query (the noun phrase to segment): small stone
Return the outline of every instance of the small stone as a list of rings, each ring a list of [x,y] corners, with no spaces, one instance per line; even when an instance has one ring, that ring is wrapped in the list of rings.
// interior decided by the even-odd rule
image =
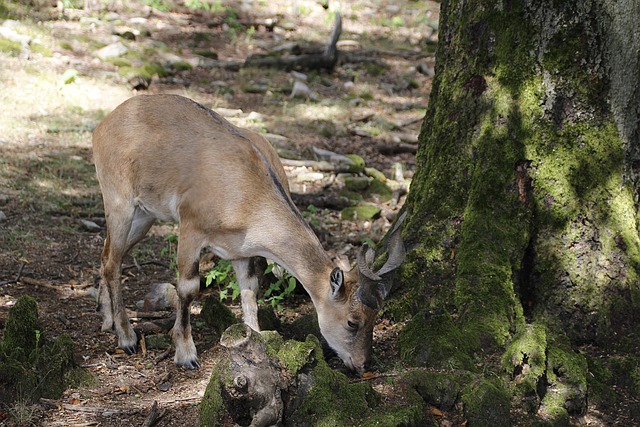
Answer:
[[[158,350],[164,350],[170,348],[171,344],[171,338],[166,334],[157,334],[155,335],[151,335],[145,336],[145,343],[147,349]]]
[[[303,81],[307,81],[307,75],[296,71],[291,71],[290,74],[293,78],[299,80]]]
[[[0,211],[0,222],[2,222],[6,220],[7,220],[7,218],[6,214],[2,211]]]
[[[128,52],[128,48],[120,42],[117,42],[106,46],[98,50],[95,54],[97,57],[104,61],[109,58],[118,57],[122,56]]]
[[[0,206],[3,206],[7,204],[9,200],[10,199],[8,195],[4,194],[0,194]]]
[[[313,182],[321,180],[324,178],[324,174],[319,172],[305,172],[296,176],[295,180],[298,182]]]
[[[293,98],[302,98],[311,99],[315,100],[317,97],[310,89],[306,84],[299,80],[295,80],[290,97]]]
[[[97,232],[101,231],[101,227],[94,222],[92,221],[80,219],[79,221],[85,231],[93,232]]]

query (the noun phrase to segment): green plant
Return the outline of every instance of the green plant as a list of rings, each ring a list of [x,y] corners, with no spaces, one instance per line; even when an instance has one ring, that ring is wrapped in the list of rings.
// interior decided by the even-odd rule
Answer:
[[[219,289],[220,302],[230,297],[234,302],[240,294],[240,289],[238,284],[230,261],[226,260],[220,259],[208,273],[205,277],[207,287],[211,285],[215,280],[215,282]],[[229,291],[231,291],[231,295],[229,295]]]
[[[214,0],[210,1],[204,0],[186,0],[184,4],[186,8],[197,10],[202,10],[210,12],[220,12],[224,10],[224,8],[220,0]]]
[[[178,236],[174,234],[168,234],[164,239],[167,244],[161,251],[160,254],[162,256],[169,256],[170,260],[169,267],[173,270],[177,270],[177,250]]]
[[[263,298],[259,300],[259,303],[270,306],[278,310],[282,309],[281,303],[287,298],[291,297],[294,293],[297,282],[296,278],[287,271],[285,270],[281,278],[280,278],[275,282],[270,284],[268,289],[264,293]],[[270,263],[264,273],[266,275],[272,272],[274,268],[281,268],[275,263]]]
[[[316,215],[318,212],[318,208],[312,204],[309,204],[303,213],[303,217],[307,219],[312,227],[318,227],[320,224],[320,222]]]
[[[172,2],[169,0],[144,0],[141,2],[148,6],[152,7],[160,11],[164,11],[165,12],[171,10],[173,6]]]

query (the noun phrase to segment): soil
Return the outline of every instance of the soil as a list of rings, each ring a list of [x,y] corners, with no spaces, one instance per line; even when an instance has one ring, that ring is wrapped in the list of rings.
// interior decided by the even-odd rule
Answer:
[[[333,22],[320,1],[291,6],[291,2],[277,1],[239,11],[232,21],[227,11],[206,11],[175,7],[170,11],[114,3],[102,10],[66,9],[63,18],[54,18],[61,11],[44,6],[26,11],[26,27],[47,50],[1,56],[0,77],[5,95],[0,95],[7,116],[0,139],[0,210],[7,216],[0,224],[0,281],[15,281],[0,287],[0,327],[18,297],[29,293],[38,301],[40,321],[47,337],[69,334],[75,342],[75,362],[92,374],[94,382],[67,390],[61,399],[30,406],[25,399],[2,403],[0,425],[89,426],[143,425],[155,402],[164,414],[155,426],[198,425],[199,403],[208,382],[218,342],[198,319],[198,303],[193,311],[194,336],[202,367],[193,371],[175,367],[171,350],[150,348],[128,356],[116,350],[116,336],[102,331],[94,295],[105,232],[101,200],[91,161],[90,132],[107,112],[135,92],[113,63],[100,61],[93,55],[98,46],[120,40],[132,18],[144,17],[148,33],[126,43],[141,49],[161,41],[165,50],[189,61],[196,51],[209,50],[221,61],[242,61],[249,55],[292,41],[309,50],[322,50]],[[332,72],[302,70],[315,99],[290,97],[293,75],[285,70],[190,67],[163,77],[155,76],[145,93],[176,93],[188,96],[208,107],[243,110],[238,114],[226,112],[232,122],[286,137],[282,148],[296,158],[311,158],[312,146],[344,154],[355,153],[390,178],[401,164],[403,179],[409,180],[416,165],[413,152],[388,154],[379,148],[412,144],[417,136],[429,95],[434,58],[425,52],[438,35],[424,22],[438,23],[438,3],[401,2],[403,7],[380,2],[355,1],[343,6],[344,28],[339,49],[345,56]],[[396,203],[370,200],[384,210],[378,220],[342,221],[338,210],[310,207],[302,196],[295,199],[332,256],[352,259],[364,238],[380,239],[404,201],[404,195]],[[175,272],[170,268],[172,248],[167,238],[177,231],[172,224],[156,224],[147,237],[125,260],[124,289],[126,307],[134,312],[152,283],[175,282]],[[398,358],[393,342],[402,326],[382,317],[376,327],[374,350],[379,373],[389,373]],[[299,167],[286,167],[294,194],[337,194],[336,174],[326,173],[313,181],[299,178],[310,170]],[[285,326],[313,307],[303,294],[287,300],[277,315]],[[164,311],[160,319],[134,318],[134,326],[140,335],[168,331],[172,312]],[[74,82],[63,78],[70,68],[79,72]],[[94,221],[100,229],[88,230],[79,220]],[[261,23],[274,18],[281,24],[272,30]],[[384,381],[370,381],[385,395]],[[255,86],[267,86],[267,90],[251,90]],[[237,301],[229,304],[239,314]],[[341,369],[339,361],[332,361],[334,367]]]

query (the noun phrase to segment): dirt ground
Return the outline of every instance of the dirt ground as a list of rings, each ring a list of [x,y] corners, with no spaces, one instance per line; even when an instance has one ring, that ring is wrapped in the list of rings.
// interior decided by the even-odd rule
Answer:
[[[89,426],[116,426],[143,425],[155,401],[165,413],[156,426],[198,425],[199,402],[212,370],[212,359],[218,344],[194,314],[192,320],[202,368],[196,371],[175,368],[171,351],[150,348],[129,357],[116,350],[116,336],[102,331],[93,293],[99,269],[99,257],[105,235],[102,205],[91,157],[91,133],[102,117],[125,99],[137,93],[178,93],[224,113],[233,123],[273,135],[277,146],[292,158],[311,159],[313,146],[343,154],[355,153],[390,178],[410,180],[415,166],[413,150],[430,91],[434,59],[428,52],[437,36],[438,3],[428,2],[379,2],[352,1],[342,5],[344,28],[338,47],[343,56],[332,73],[303,70],[310,95],[291,97],[294,80],[303,78],[287,71],[262,68],[234,69],[230,64],[289,43],[321,51],[333,24],[333,3],[326,10],[320,2],[241,2],[232,15],[226,10],[176,8],[164,11],[130,2],[114,2],[98,10],[67,9],[59,19],[60,9],[44,6],[26,11],[23,21],[8,26],[18,33],[31,37],[30,48],[0,52],[0,212],[0,281],[13,281],[20,271],[20,280],[0,287],[0,327],[19,295],[30,294],[38,301],[40,321],[48,338],[68,332],[75,342],[75,362],[93,375],[94,383],[66,391],[61,400],[33,405],[5,401],[0,410],[0,425]],[[396,202],[371,200],[384,210],[377,221],[341,221],[338,210],[308,207],[305,197],[295,198],[331,255],[352,257],[365,238],[380,239],[404,201],[404,195]],[[133,312],[151,284],[175,281],[168,236],[176,232],[171,224],[158,224],[125,261],[125,304]],[[99,48],[120,41],[136,54],[127,56],[132,68],[143,64],[148,56],[174,62],[170,75],[154,76],[147,90],[132,90],[122,62],[99,60],[94,54]],[[296,195],[333,194],[340,190],[335,174],[310,175],[308,168],[287,166],[291,188]],[[393,369],[395,357],[394,339],[401,326],[382,318],[376,328],[374,350],[379,371]],[[307,299],[298,295],[276,313],[286,323],[313,309]],[[134,327],[142,334],[154,333],[153,321],[166,331],[167,323],[159,319],[135,318]],[[99,228],[86,227],[80,220],[93,221]]]

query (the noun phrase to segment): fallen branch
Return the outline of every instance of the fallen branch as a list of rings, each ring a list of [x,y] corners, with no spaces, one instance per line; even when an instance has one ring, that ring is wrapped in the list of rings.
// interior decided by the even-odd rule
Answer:
[[[124,271],[135,268],[139,270],[141,266],[150,265],[154,265],[162,267],[169,270],[169,266],[159,261],[153,260],[149,261],[147,261],[139,263],[137,261],[135,264],[131,265],[123,266],[122,269]]]
[[[4,285],[17,283],[19,282],[22,275],[22,273],[26,264],[25,262],[22,262],[18,272],[15,279],[0,282],[0,286],[4,286]]]
[[[317,194],[306,194],[292,193],[291,196],[294,202],[297,206],[304,207],[311,205],[315,206],[316,208],[337,210],[341,210],[347,207],[354,206],[355,202],[345,197]]]
[[[337,12],[335,23],[325,50],[319,54],[292,55],[283,57],[267,55],[251,55],[246,60],[243,67],[269,67],[287,70],[296,68],[316,70],[323,69],[330,71],[335,67],[338,58],[337,49],[337,43],[342,31],[342,21],[341,14]]]
[[[71,411],[77,412],[97,414],[102,414],[106,413],[115,414],[124,414],[131,415],[139,413],[140,411],[136,409],[127,409],[111,408],[90,406],[76,405],[65,403],[60,402],[52,399],[40,398],[40,402],[50,407],[55,408],[60,408]]]
[[[143,312],[145,311],[136,311],[125,309],[127,316],[131,319],[162,319],[166,318],[169,314],[169,312],[163,311]]]
[[[281,161],[284,166],[295,167],[305,167],[314,170],[322,172],[337,172],[335,173],[349,172],[350,168],[349,165],[343,164],[336,165],[325,161],[301,160],[281,159]]]
[[[382,378],[396,377],[399,375],[395,373],[389,373],[387,374],[375,374],[369,375],[365,377],[355,379],[348,381],[351,383],[357,383],[366,381],[370,381]]]
[[[166,413],[166,409],[159,410],[157,401],[154,402],[149,413],[142,426],[145,427],[151,427],[157,423]]]
[[[396,144],[384,143],[380,143],[376,145],[378,150],[381,154],[388,155],[392,155],[402,153],[408,153],[415,154],[417,151],[417,145],[404,143]]]

